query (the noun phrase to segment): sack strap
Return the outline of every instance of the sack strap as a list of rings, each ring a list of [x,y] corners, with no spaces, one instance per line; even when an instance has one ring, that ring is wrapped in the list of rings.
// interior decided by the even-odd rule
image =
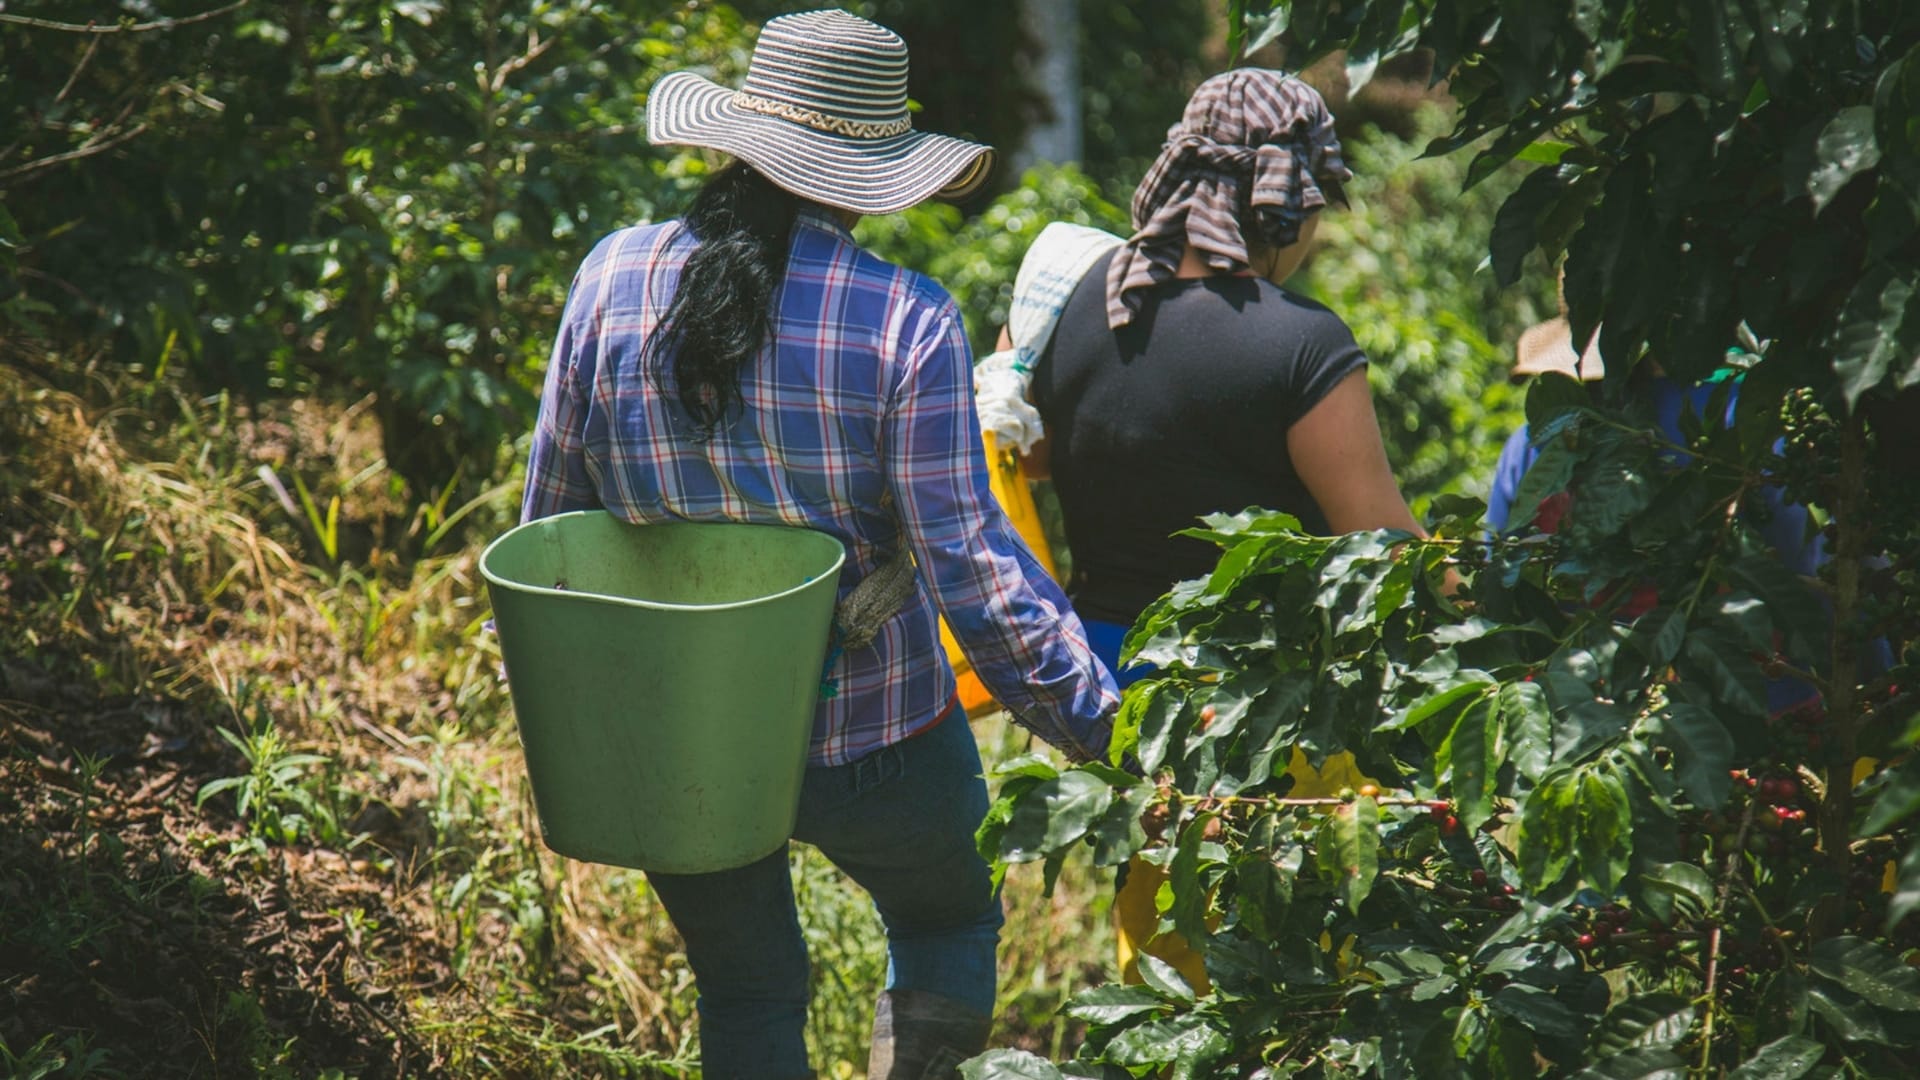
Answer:
[[[822,671],[821,699],[830,699],[838,695],[837,680],[830,675],[834,666],[846,650],[864,648],[872,642],[881,626],[901,611],[916,592],[916,567],[909,548],[903,543],[900,548],[865,577],[837,603],[828,652]],[[891,508],[892,498],[889,492],[882,500],[883,508]]]

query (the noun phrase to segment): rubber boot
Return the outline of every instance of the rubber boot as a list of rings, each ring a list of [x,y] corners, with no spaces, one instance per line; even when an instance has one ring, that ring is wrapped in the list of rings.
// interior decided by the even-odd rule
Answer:
[[[926,991],[884,991],[877,1003],[868,1070],[868,1080],[959,1080],[959,1064],[985,1051],[992,1024],[992,1016],[980,1013],[955,999]]]

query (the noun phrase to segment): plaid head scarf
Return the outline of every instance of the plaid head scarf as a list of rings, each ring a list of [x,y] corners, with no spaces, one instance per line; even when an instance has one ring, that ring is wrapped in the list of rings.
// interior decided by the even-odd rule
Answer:
[[[1270,70],[1241,68],[1213,77],[1196,88],[1179,123],[1169,130],[1165,146],[1137,189],[1131,208],[1136,232],[1116,254],[1109,267],[1107,305],[1110,327],[1117,329],[1131,322],[1144,301],[1139,291],[1174,277],[1186,246],[1191,244],[1216,272],[1239,273],[1250,266],[1248,235],[1271,248],[1294,243],[1305,220],[1328,204],[1329,189],[1338,199],[1341,183],[1353,176],[1342,158],[1332,115],[1320,95],[1303,81]]]

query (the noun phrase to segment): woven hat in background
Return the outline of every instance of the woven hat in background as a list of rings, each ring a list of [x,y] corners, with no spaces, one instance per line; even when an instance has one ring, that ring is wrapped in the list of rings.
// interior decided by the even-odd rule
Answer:
[[[1573,347],[1570,325],[1566,317],[1556,317],[1530,327],[1520,335],[1517,345],[1517,360],[1511,372],[1513,378],[1522,378],[1555,371],[1585,381],[1598,381],[1604,377],[1605,369],[1598,347],[1598,334],[1588,345],[1585,351],[1577,354]]]
[[[669,73],[654,84],[647,102],[648,138],[654,145],[684,145],[719,150],[753,166],[779,187],[814,202],[863,214],[890,214],[934,197],[961,198],[980,188],[990,170],[994,152],[990,146],[913,129],[907,106],[908,51],[900,37],[887,28],[837,9],[777,16],[763,24],[743,86],[737,91],[688,72]]]
[[[1551,372],[1558,372],[1583,381],[1598,381],[1604,378],[1605,369],[1598,345],[1598,329],[1584,351],[1577,353],[1574,347],[1565,296],[1564,268],[1557,283],[1558,313],[1555,317],[1529,327],[1520,336],[1516,346],[1517,360],[1509,376],[1515,380]]]

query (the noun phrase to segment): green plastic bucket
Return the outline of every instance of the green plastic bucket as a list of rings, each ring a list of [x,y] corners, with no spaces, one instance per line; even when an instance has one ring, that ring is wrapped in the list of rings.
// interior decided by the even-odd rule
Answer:
[[[521,525],[494,541],[481,556],[543,838],[554,851],[577,859],[669,873],[702,873],[745,865],[777,849],[792,833],[845,549],[828,534],[792,527],[691,523],[632,526],[601,510],[558,515]]]

